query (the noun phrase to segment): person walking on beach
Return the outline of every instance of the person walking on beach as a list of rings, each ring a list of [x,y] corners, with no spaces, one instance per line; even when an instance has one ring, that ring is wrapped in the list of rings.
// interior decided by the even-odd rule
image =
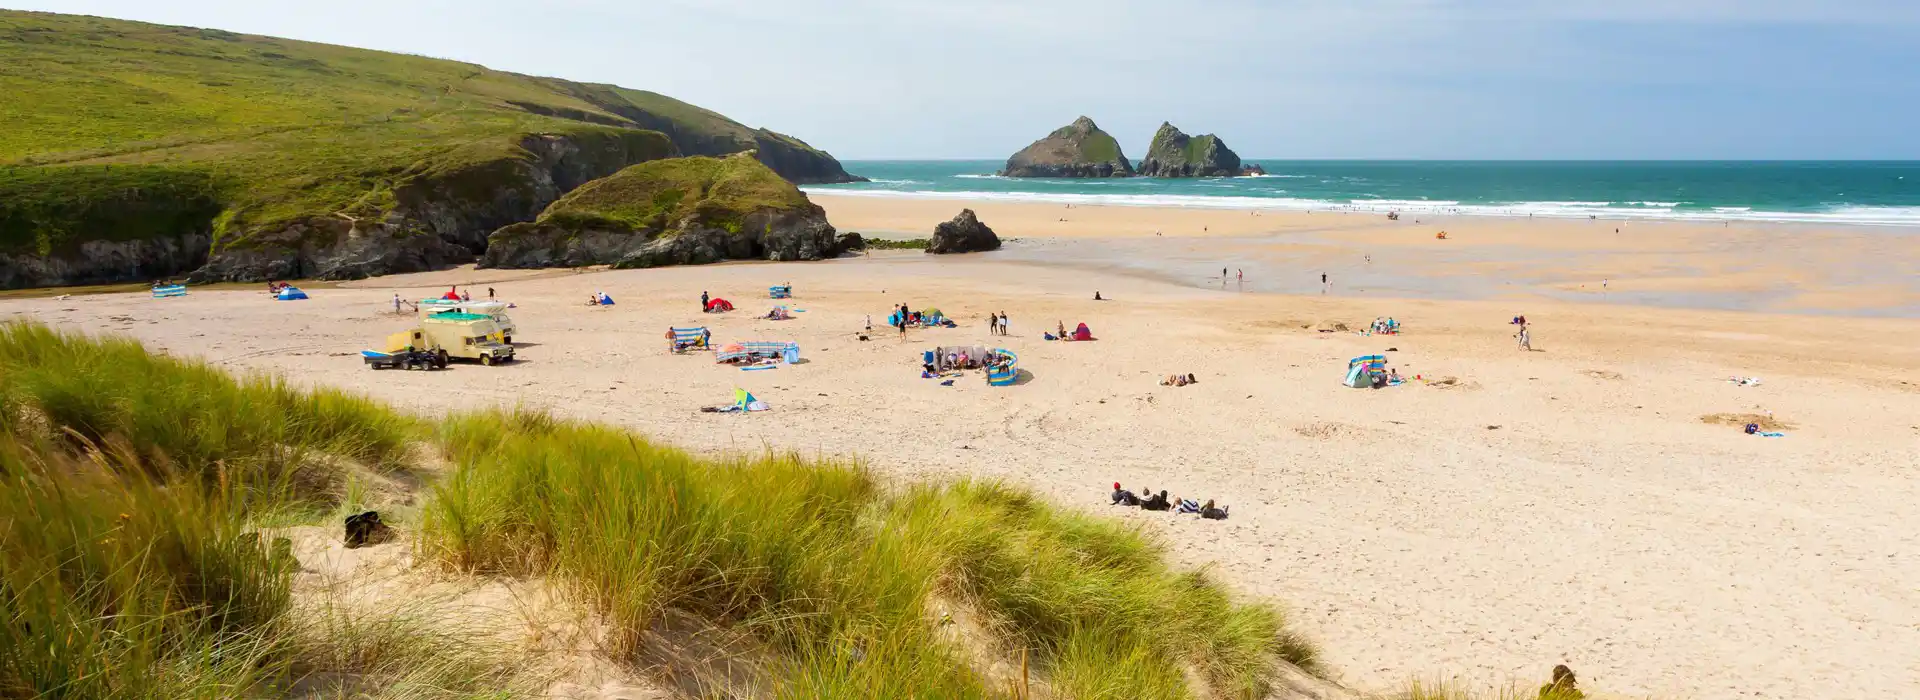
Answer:
[[[990,313],[988,321],[989,321],[989,329],[990,335],[998,335],[998,318],[995,314]]]
[[[1530,335],[1529,326],[1522,324],[1519,330],[1516,334],[1518,349],[1522,351],[1531,352]]]
[[[400,297],[397,293],[393,295],[392,301],[395,315],[402,313],[401,312],[402,301]]]
[[[1237,283],[1244,285],[1244,273],[1243,269],[1236,268]]]
[[[1321,281],[1323,289],[1322,291],[1323,295],[1327,294],[1329,287],[1328,275],[1324,271],[1321,275]]]
[[[1227,268],[1223,266],[1221,274],[1221,279],[1224,281],[1227,277]]]
[[[700,310],[704,313],[708,308],[710,300],[708,292],[703,290],[700,303]]]
[[[1009,324],[1008,318],[1005,312],[1001,311],[998,315],[998,334],[1004,336],[1008,334]]]
[[[495,299],[495,289],[492,287],[488,287],[488,298],[490,301]]]

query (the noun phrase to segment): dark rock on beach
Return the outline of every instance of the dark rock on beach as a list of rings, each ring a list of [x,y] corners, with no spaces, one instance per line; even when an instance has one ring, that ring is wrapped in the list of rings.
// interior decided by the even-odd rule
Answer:
[[[1010,157],[1001,175],[1012,177],[1099,178],[1132,176],[1136,173],[1115,139],[1101,129],[1088,117],[1082,116],[1069,125],[1058,129]]]
[[[1001,242],[993,230],[980,221],[971,209],[964,209],[951,220],[937,225],[926,250],[927,253],[940,254],[977,252],[999,249]]]
[[[1229,177],[1243,175],[1241,160],[1218,136],[1207,134],[1190,137],[1171,124],[1163,122],[1155,134],[1145,159],[1141,162],[1139,173],[1146,176],[1172,178],[1201,177]]]

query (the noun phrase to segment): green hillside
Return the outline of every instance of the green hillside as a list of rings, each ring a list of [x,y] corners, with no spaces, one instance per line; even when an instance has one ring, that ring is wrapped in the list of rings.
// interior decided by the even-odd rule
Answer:
[[[764,209],[791,209],[811,206],[804,194],[760,164],[742,154],[724,158],[691,157],[660,160],[636,165],[572,191],[543,213],[541,221],[566,222],[577,227],[606,226],[629,229],[661,228],[697,211],[710,219],[736,222],[747,213]]]
[[[843,181],[850,178],[831,156],[783,134],[748,128],[724,116],[656,93],[502,72],[474,64],[219,31],[77,16],[0,10],[0,168],[0,254],[60,255],[81,241],[135,239],[167,232],[105,224],[128,221],[127,199],[181,214],[168,231],[179,233],[198,227],[212,234],[216,251],[309,217],[342,216],[373,221],[393,211],[407,186],[505,160],[537,161],[523,146],[530,134],[622,141],[632,162],[672,154],[635,146],[625,132],[656,131],[666,135],[678,153],[717,155],[753,150],[775,171],[795,182]],[[156,204],[153,183],[168,191],[191,191],[192,204]],[[513,196],[471,191],[475,202]],[[468,231],[461,237],[483,242],[487,231]],[[520,218],[530,218],[546,202],[536,202]]]

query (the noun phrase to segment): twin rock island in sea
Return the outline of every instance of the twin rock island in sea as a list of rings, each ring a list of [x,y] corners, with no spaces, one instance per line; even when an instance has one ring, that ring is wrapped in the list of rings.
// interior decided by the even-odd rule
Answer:
[[[1011,157],[1001,175],[1011,177],[1098,178],[1143,176],[1154,177],[1214,177],[1265,174],[1259,165],[1243,166],[1240,158],[1217,136],[1209,134],[1190,137],[1171,124],[1162,122],[1137,170],[1125,156],[1116,139],[1102,130],[1088,117],[1081,116],[1072,123],[1035,142]]]

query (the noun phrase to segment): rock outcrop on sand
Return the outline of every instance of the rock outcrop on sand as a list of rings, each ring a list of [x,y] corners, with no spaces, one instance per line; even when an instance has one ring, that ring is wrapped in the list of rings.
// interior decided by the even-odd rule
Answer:
[[[1011,156],[1000,174],[1009,177],[1106,178],[1131,176],[1136,173],[1116,140],[1097,126],[1089,117],[1081,116],[1071,124],[1057,130]]]
[[[1002,243],[993,230],[980,221],[971,209],[964,209],[949,221],[937,225],[926,249],[926,253],[939,254],[980,252],[998,249]]]
[[[1154,136],[1145,158],[1140,164],[1139,174],[1151,177],[1181,178],[1188,177],[1229,177],[1243,175],[1241,160],[1220,138],[1212,134],[1189,136],[1170,123],[1163,122]]]
[[[555,202],[534,222],[509,225],[493,233],[479,266],[493,268],[572,267],[603,264],[619,267],[645,267],[709,263],[735,259],[814,260],[840,255],[843,243],[819,206],[748,152],[722,158],[688,157],[646,162],[584,186]]]

